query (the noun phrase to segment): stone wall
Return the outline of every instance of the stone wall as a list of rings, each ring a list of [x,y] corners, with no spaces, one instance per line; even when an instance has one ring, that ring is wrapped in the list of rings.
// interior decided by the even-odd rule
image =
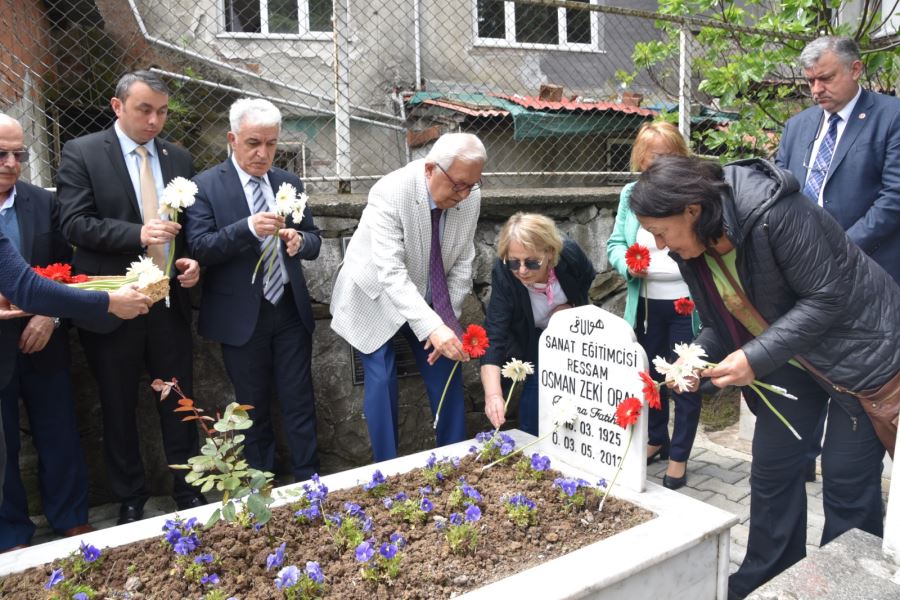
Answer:
[[[328,309],[332,281],[342,257],[341,238],[352,235],[366,201],[364,194],[345,195],[319,195],[311,200],[316,221],[324,237],[319,259],[303,264],[317,319],[313,356],[313,373],[317,402],[319,443],[323,474],[363,465],[371,461],[366,425],[362,415],[362,386],[352,386],[350,347],[331,331]],[[612,229],[619,188],[564,189],[486,190],[475,241],[477,250],[472,294],[466,299],[462,323],[483,323],[485,305],[490,295],[490,275],[497,232],[508,217],[516,211],[540,212],[556,219],[563,233],[578,242],[590,257],[598,272],[591,295],[595,303],[622,314],[624,282],[608,265],[604,246]],[[72,335],[73,374],[80,432],[90,471],[92,505],[112,500],[104,480],[101,417],[95,383],[89,372],[76,335]],[[432,416],[420,377],[414,376],[400,379],[401,455],[433,447]],[[207,408],[223,407],[234,399],[218,346],[195,336],[194,363],[196,401]],[[167,495],[170,484],[161,447],[157,412],[148,382],[143,381],[138,430],[152,494]],[[473,435],[489,426],[483,412],[483,399],[476,361],[463,366],[469,432]],[[27,435],[23,436],[22,468],[34,510],[39,512],[36,476],[38,462]],[[286,448],[281,443],[283,472],[289,472]],[[23,415],[22,427],[27,431],[28,425]]]

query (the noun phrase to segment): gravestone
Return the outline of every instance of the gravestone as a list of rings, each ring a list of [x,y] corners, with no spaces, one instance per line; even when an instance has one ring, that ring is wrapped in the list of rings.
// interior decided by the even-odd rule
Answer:
[[[644,491],[646,474],[647,410],[642,391],[643,384],[638,372],[649,369],[646,354],[637,341],[633,329],[623,319],[596,306],[589,305],[557,312],[552,318],[539,341],[539,438],[547,438],[542,442],[553,447],[555,457],[577,468],[591,472],[611,483],[620,462],[625,461],[616,483],[640,492]],[[638,398],[643,404],[639,420],[631,427],[622,429],[616,422],[616,408],[628,396]],[[573,402],[579,415],[573,423],[554,426],[554,414],[560,403]]]

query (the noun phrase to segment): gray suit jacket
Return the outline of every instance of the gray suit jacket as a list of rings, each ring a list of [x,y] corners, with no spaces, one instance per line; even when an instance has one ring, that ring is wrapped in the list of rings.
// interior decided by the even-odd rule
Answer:
[[[418,339],[424,339],[444,323],[424,300],[428,283],[431,237],[431,219],[423,160],[417,160],[379,180],[372,189],[358,227],[349,244],[334,286],[330,308],[332,315],[332,329],[362,353],[371,353],[389,340],[404,323],[408,322]],[[454,312],[460,315],[463,300],[472,288],[472,264],[475,254],[473,238],[480,210],[480,191],[474,191],[463,202],[446,212],[442,241],[442,257]]]

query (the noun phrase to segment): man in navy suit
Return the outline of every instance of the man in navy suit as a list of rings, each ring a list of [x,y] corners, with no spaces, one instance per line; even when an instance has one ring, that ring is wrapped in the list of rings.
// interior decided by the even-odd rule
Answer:
[[[68,334],[58,318],[39,315],[32,315],[5,322],[0,330],[0,406],[3,418],[7,458],[3,500],[0,506],[0,551],[28,545],[36,528],[29,517],[27,497],[19,469],[19,398],[27,411],[30,429],[40,460],[39,475],[43,509],[52,528],[66,537],[89,532],[87,470],[79,441],[69,369]],[[8,115],[0,115],[0,221],[0,230],[15,246],[24,259],[36,266],[69,262],[72,251],[59,232],[57,203],[51,192],[18,180],[27,155],[22,126]]]
[[[312,260],[318,256],[322,239],[308,206],[298,221],[277,214],[275,200],[281,186],[288,183],[300,194],[304,186],[297,176],[272,166],[281,128],[281,113],[271,102],[255,99],[240,99],[230,107],[230,131],[227,136],[232,155],[224,162],[195,176],[199,191],[196,203],[186,211],[186,237],[191,254],[206,267],[198,327],[202,336],[221,343],[224,362],[239,403],[252,406],[253,426],[246,432],[245,455],[251,467],[272,472],[275,467],[275,442],[271,419],[271,393],[273,389],[279,399],[295,480],[305,480],[318,471],[315,403],[311,375],[311,355],[314,320],[300,259]]]
[[[777,164],[791,171],[803,187],[805,194],[825,208],[842,226],[852,240],[886,270],[896,282],[900,282],[900,99],[864,90],[857,84],[863,69],[858,45],[850,37],[820,37],[809,43],[799,56],[815,105],[787,120],[775,160]]]
[[[176,258],[170,284],[170,303],[157,302],[147,316],[124,323],[113,320],[102,325],[78,323],[80,340],[97,383],[102,407],[104,452],[110,489],[121,500],[119,524],[141,520],[148,494],[140,449],[136,411],[141,374],[146,371],[152,379],[177,379],[187,396],[192,396],[192,367],[191,304],[187,289],[199,282],[199,263],[184,256],[182,226],[158,214],[158,201],[168,183],[176,177],[190,178],[193,174],[191,155],[181,147],[158,137],[167,119],[169,95],[165,82],[151,72],[139,71],[121,77],[111,104],[117,118],[112,128],[68,141],[63,148],[57,176],[61,228],[68,241],[76,247],[72,263],[75,271],[92,275],[122,275],[143,253],[164,264],[168,250],[173,244]],[[182,413],[174,413],[178,399],[173,394],[157,405],[167,464],[182,464],[199,452],[196,424],[182,422]],[[179,510],[205,504],[203,496],[184,480],[185,471],[173,470],[173,497]]]

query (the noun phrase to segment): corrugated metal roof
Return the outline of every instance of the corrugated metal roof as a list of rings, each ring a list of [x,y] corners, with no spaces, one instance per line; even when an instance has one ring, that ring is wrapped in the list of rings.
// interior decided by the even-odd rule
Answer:
[[[482,106],[475,106],[457,100],[453,100],[446,98],[440,99],[425,99],[420,103],[432,105],[453,110],[475,117],[504,117],[509,115],[508,111],[500,109]]]
[[[501,98],[527,108],[535,110],[566,111],[580,110],[585,111],[611,111],[650,117],[657,115],[655,111],[648,109],[624,104],[609,102],[581,102],[570,100],[565,100],[557,102],[542,100],[536,97],[515,95],[497,94],[490,94],[496,97]]]

